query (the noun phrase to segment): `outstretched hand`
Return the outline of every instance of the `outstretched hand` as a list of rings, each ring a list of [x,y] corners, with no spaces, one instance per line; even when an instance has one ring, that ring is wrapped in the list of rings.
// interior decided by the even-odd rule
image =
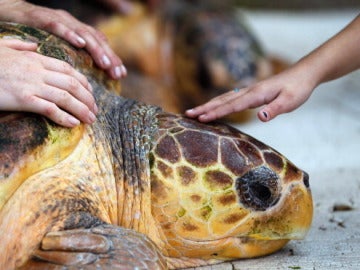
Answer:
[[[36,53],[37,44],[22,41],[14,39],[0,39],[0,110],[13,111],[27,111],[41,114],[49,118],[59,124],[68,127],[72,127],[77,125],[82,121],[86,123],[91,123],[95,121],[95,116],[97,109],[92,93],[92,89],[85,76],[80,73],[67,63],[54,58],[47,57]]]
[[[246,88],[232,90],[226,93],[216,97],[204,104],[189,110],[185,113],[188,117],[195,118],[202,122],[208,122],[222,117],[231,113],[238,112],[248,109],[255,108],[265,105],[258,113],[258,118],[262,121],[268,121],[283,113],[289,112],[297,108],[308,99],[316,84],[308,79],[302,79],[301,73],[295,68],[283,72],[277,75]]]
[[[8,0],[0,2],[0,16],[1,20],[16,22],[25,24],[45,30],[58,36],[66,40],[77,48],[86,48],[98,66],[106,71],[112,79],[118,79],[126,75],[126,69],[119,58],[110,47],[104,34],[94,28],[79,21],[67,12],[62,10],[55,10],[35,5],[19,0],[11,1]]]

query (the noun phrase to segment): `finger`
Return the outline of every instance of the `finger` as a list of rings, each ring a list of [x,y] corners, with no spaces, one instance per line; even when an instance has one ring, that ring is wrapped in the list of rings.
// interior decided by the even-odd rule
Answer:
[[[49,25],[49,26],[46,30],[51,32],[60,37],[64,39],[73,45],[79,48],[82,48],[86,46],[86,41],[79,35],[64,24],[63,23],[52,21]]]
[[[263,108],[258,112],[258,117],[261,121],[266,122],[273,119],[280,114],[292,111],[296,106],[292,106],[291,102],[287,99],[285,95],[280,95],[277,97],[271,102]]]
[[[47,85],[54,87],[68,93],[76,99],[83,104],[87,106],[87,108],[93,112],[93,113],[97,113],[97,109],[96,107],[94,98],[92,94],[75,78],[66,74],[55,72],[49,72],[44,76],[44,80]]]
[[[40,114],[50,119],[56,123],[63,126],[68,127],[74,127],[80,124],[80,121],[76,118],[68,113],[62,110],[53,103],[35,96],[31,103],[24,107],[24,110]]]
[[[188,116],[191,117],[196,117],[203,114],[208,112],[220,106],[222,106],[232,100],[238,96],[243,94],[243,92],[236,92],[232,91],[228,91],[228,92],[214,98],[204,104],[188,110],[184,113]]]
[[[38,56],[41,61],[41,62],[45,69],[56,72],[65,74],[70,76],[74,78],[78,81],[79,81],[82,86],[86,88],[89,92],[92,92],[93,90],[91,85],[88,81],[86,77],[81,73],[75,69],[69,64],[63,61],[54,58],[50,58],[42,55],[38,55]]]
[[[55,88],[57,87],[48,86],[41,91],[37,96],[42,99],[54,104],[60,109],[65,111],[69,113],[78,119],[84,122],[89,124],[93,123],[96,119],[95,114],[90,111],[88,106],[87,106],[72,95],[68,92],[61,89]]]
[[[98,31],[96,33],[97,39],[99,42],[100,46],[104,49],[105,55],[107,55],[111,63],[111,66],[107,70],[111,78],[115,79],[119,79],[126,76],[127,75],[127,71],[125,67],[120,59],[114,52],[109,45],[106,38],[104,34]]]
[[[91,55],[96,63],[100,68],[105,69],[110,68],[111,64],[110,58],[106,55],[104,50],[101,46],[98,40],[95,36],[91,28],[89,27],[82,27],[76,30],[76,32],[86,41],[86,45],[85,47]]]
[[[260,92],[262,91],[252,88],[247,88],[240,92],[235,92],[232,94],[227,95],[223,97],[223,101],[217,104],[210,109],[209,109],[202,114],[198,116],[199,121],[208,122],[225,116],[226,115],[237,112],[240,112],[244,110],[257,107],[264,104],[266,101],[267,97]]]
[[[16,50],[23,50],[32,51],[36,51],[37,47],[37,44],[32,42],[26,42],[21,40],[15,39],[8,39],[4,38],[6,39],[0,39],[0,42],[1,46],[5,46]]]
[[[107,71],[108,74],[114,79],[118,79],[122,77],[126,76],[127,72],[119,57],[115,54],[108,44],[104,35],[100,32],[90,27],[86,26],[77,31],[86,41],[86,48],[91,55],[97,65],[101,68]]]

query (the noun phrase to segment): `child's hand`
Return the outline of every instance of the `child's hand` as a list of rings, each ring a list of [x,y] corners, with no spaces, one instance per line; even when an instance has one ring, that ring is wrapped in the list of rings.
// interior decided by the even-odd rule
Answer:
[[[214,98],[207,103],[186,111],[187,117],[197,118],[202,122],[208,122],[222,117],[228,114],[265,105],[258,113],[259,120],[268,121],[283,113],[289,112],[297,108],[307,100],[315,86],[310,79],[305,79],[295,67],[266,80],[260,82],[252,86],[246,88],[233,90]]]

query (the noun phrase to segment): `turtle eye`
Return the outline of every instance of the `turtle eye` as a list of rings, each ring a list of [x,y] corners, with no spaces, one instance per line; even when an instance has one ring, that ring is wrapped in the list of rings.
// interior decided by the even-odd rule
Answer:
[[[309,181],[309,177],[308,173],[304,172],[303,173],[303,182],[305,186],[305,187],[309,188],[310,186]]]
[[[256,211],[264,211],[270,207],[276,204],[280,197],[280,191],[279,178],[277,174],[273,171],[267,167],[262,166],[254,169],[248,172],[241,177],[236,180],[236,189],[241,203],[246,207]]]

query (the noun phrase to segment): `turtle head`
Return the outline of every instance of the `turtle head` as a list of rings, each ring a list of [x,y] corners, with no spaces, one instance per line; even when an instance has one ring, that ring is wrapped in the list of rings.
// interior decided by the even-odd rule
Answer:
[[[151,161],[152,212],[164,236],[166,252],[170,257],[201,257],[206,261],[214,259],[219,260],[260,256],[276,251],[290,240],[304,238],[311,224],[313,207],[308,175],[296,167],[278,152],[253,138],[235,129],[225,125],[205,125],[190,119],[166,115],[159,115],[160,135],[153,148]]]

